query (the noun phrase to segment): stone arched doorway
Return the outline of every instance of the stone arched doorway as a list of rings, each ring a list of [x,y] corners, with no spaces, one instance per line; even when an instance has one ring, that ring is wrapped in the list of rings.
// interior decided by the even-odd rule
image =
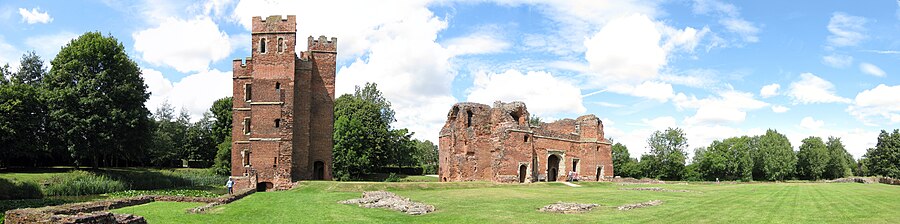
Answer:
[[[519,167],[519,183],[523,183],[526,181],[527,169],[527,165],[523,164],[522,163]]]
[[[557,155],[550,155],[548,158],[547,180],[551,182],[557,181],[558,171],[559,173],[559,167],[560,157]]]
[[[314,167],[313,171],[314,179],[317,180],[324,180],[324,175],[325,169],[324,162],[320,161],[316,161],[315,163],[314,161]]]
[[[601,181],[601,179],[603,176],[603,169],[602,165],[597,167],[596,175],[596,179],[597,181]]]

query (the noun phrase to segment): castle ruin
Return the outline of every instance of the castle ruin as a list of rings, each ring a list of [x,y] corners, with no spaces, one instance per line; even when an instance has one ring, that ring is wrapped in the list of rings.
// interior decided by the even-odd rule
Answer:
[[[574,119],[564,119],[535,126],[529,125],[529,114],[524,103],[520,102],[504,103],[498,101],[492,106],[475,103],[456,103],[448,114],[447,120],[440,133],[439,144],[439,177],[441,181],[474,181],[513,182],[561,181],[571,178],[583,181],[599,181],[613,176],[613,169],[610,144],[604,137],[602,120],[593,115],[585,115]],[[569,176],[570,171],[574,171],[577,175]]]
[[[295,52],[297,25],[295,16],[289,15],[285,18],[279,16],[253,17],[251,37],[251,56],[243,60],[237,59],[233,61],[233,96],[232,165],[231,174],[236,183],[235,189],[254,188],[265,190],[289,188],[293,182],[300,180],[332,180],[333,116],[337,46],[336,38],[327,39],[323,36],[316,39],[311,36],[307,39],[308,46],[307,51]]]

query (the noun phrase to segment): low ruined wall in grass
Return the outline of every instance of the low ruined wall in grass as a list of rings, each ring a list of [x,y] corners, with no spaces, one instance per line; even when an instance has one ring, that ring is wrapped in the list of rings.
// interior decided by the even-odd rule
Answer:
[[[10,210],[5,213],[5,218],[4,223],[11,224],[40,223],[74,223],[109,224],[134,224],[147,223],[143,217],[127,214],[113,214],[108,212],[108,210],[116,209],[159,201],[186,202],[199,202],[208,204],[187,211],[197,213],[201,213],[216,206],[226,204],[240,199],[255,192],[255,189],[245,189],[233,194],[225,195],[214,198],[175,196],[164,196],[158,195],[133,197],[90,202],[68,204],[38,208],[30,208]]]
[[[900,179],[891,178],[885,177],[879,177],[878,180],[878,182],[886,184],[895,185],[900,185]]]

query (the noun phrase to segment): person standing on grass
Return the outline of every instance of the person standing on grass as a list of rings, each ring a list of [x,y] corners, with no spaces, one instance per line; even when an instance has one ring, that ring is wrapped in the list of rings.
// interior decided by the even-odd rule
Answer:
[[[233,194],[233,190],[234,180],[233,182],[232,178],[229,178],[225,185],[227,189],[229,194]]]

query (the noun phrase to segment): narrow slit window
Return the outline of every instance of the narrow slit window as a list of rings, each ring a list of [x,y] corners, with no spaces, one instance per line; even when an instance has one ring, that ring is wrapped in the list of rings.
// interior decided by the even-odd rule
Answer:
[[[250,129],[251,121],[249,117],[245,118],[244,117],[243,124],[243,130],[245,135],[249,135],[251,131]]]
[[[467,110],[467,127],[471,127],[472,125],[472,120],[473,114],[471,110]]]
[[[281,85],[280,82],[276,82],[275,85],[275,90],[279,90],[281,89]]]
[[[250,84],[245,84],[244,87],[244,95],[245,101],[251,101],[252,97],[252,85]]]
[[[279,128],[280,127],[281,119],[275,119],[274,122],[274,126],[275,128]]]
[[[524,142],[528,142],[529,140],[529,139],[528,135],[525,135],[524,138]]]
[[[260,53],[265,54],[267,50],[266,47],[266,38],[261,38],[260,41]]]
[[[283,53],[284,51],[284,39],[282,38],[278,38],[277,43],[277,49],[278,53]]]

